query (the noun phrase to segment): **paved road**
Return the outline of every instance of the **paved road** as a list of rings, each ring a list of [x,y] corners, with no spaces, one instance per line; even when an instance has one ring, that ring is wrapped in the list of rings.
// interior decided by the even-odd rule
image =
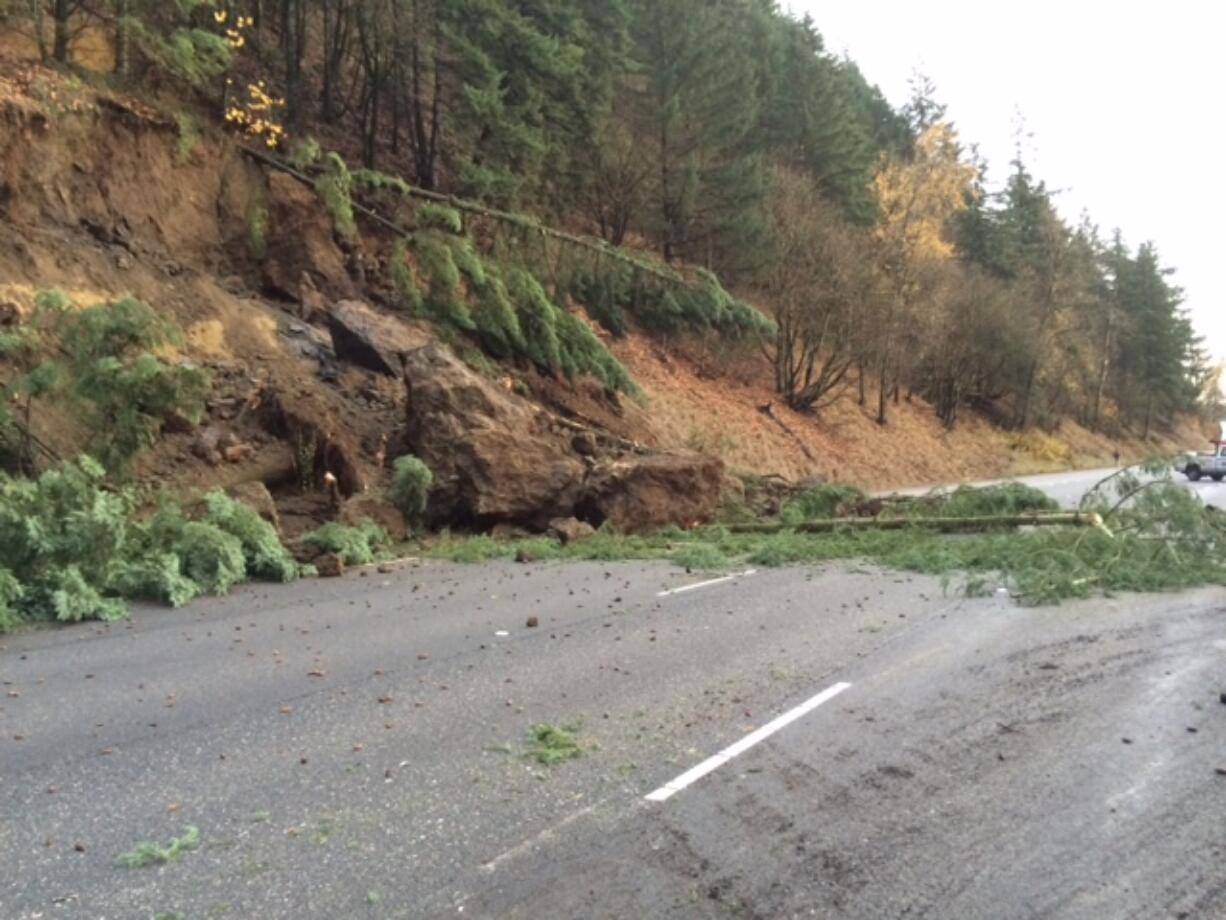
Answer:
[[[7,918],[778,917],[1139,918],[1226,917],[1226,704],[1226,598],[1220,590],[1083,602],[1054,609],[1017,609],[1005,597],[962,601],[931,580],[868,569],[800,568],[759,572],[713,583],[661,564],[505,565],[468,568],[437,564],[274,588],[250,587],[180,612],[141,607],[131,623],[44,631],[0,640],[0,917]],[[549,768],[520,757],[530,725],[578,723],[585,756]],[[199,827],[202,846],[167,865],[129,870],[114,860],[143,840],[166,842],[189,825]]]

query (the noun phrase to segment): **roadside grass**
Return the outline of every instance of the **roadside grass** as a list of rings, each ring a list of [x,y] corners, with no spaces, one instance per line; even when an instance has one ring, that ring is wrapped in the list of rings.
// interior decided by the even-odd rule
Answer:
[[[201,843],[199,829],[194,826],[188,826],[180,837],[172,838],[165,847],[155,842],[147,841],[139,843],[130,851],[117,857],[117,861],[120,865],[130,868],[140,868],[177,861],[183,853],[197,849]]]
[[[887,507],[882,516],[913,518],[915,525],[895,530],[837,528],[830,533],[802,534],[791,528],[801,520],[783,509],[778,533],[740,533],[721,525],[686,530],[671,527],[652,535],[623,535],[604,528],[588,539],[563,543],[546,537],[500,540],[487,536],[438,535],[419,544],[426,557],[465,563],[517,558],[538,561],[631,561],[664,560],[694,571],[722,571],[737,566],[775,567],[855,560],[893,569],[942,577],[947,585],[954,581],[970,596],[987,594],[1004,585],[1027,606],[1101,594],[1170,591],[1206,585],[1226,585],[1226,521],[1221,513],[1205,507],[1195,496],[1175,484],[1125,474],[1085,502],[1085,509],[1101,512],[1110,531],[1068,527],[1005,529],[950,537],[925,528],[924,517],[956,515],[974,517],[1052,510],[1052,502],[1036,490],[1015,484],[979,489],[965,489]],[[833,507],[830,497],[811,500],[811,508]],[[840,493],[839,503],[853,497]]]

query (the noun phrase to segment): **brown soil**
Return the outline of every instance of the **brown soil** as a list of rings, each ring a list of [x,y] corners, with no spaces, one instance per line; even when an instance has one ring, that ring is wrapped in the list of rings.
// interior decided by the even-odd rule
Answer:
[[[1019,436],[999,430],[980,417],[969,415],[951,432],[940,425],[930,406],[918,398],[891,406],[889,426],[878,426],[872,408],[857,407],[854,393],[817,415],[796,413],[778,401],[772,389],[769,365],[762,356],[740,355],[735,375],[711,376],[709,360],[688,358],[682,349],[668,349],[638,335],[609,344],[647,393],[645,415],[652,442],[662,446],[685,446],[719,454],[733,470],[795,479],[820,476],[872,489],[1001,477],[1113,465],[1116,450],[1125,459],[1138,459],[1199,444],[1205,438],[1196,422],[1186,421],[1146,442],[1136,437],[1116,441],[1066,421],[1051,435],[1034,432]]]
[[[363,260],[384,246],[365,226],[366,245],[342,248],[333,239],[327,214],[283,189],[221,133],[205,130],[196,150],[182,152],[174,120],[134,100],[95,90],[36,65],[0,61],[0,301],[28,310],[37,291],[58,287],[85,306],[131,294],[161,309],[186,331],[181,356],[209,367],[215,379],[209,414],[200,429],[169,434],[140,462],[139,476],[179,490],[203,490],[257,480],[270,485],[294,531],[335,509],[336,500],[320,493],[301,498],[303,484],[316,489],[327,471],[337,477],[342,494],[378,489],[404,428],[404,391],[400,381],[328,362],[329,339],[318,315],[294,300],[271,299],[260,291],[276,289],[279,297],[294,297],[299,275],[315,296],[336,296]],[[1115,449],[1127,458],[1199,443],[1203,435],[1187,426],[1151,443],[1115,442],[1067,423],[1053,435],[1014,438],[973,417],[946,433],[920,400],[895,406],[890,426],[881,428],[850,399],[816,417],[797,414],[778,404],[770,388],[769,368],[760,356],[715,356],[634,335],[607,343],[645,389],[644,401],[619,399],[588,380],[573,386],[535,373],[498,369],[506,385],[523,389],[554,411],[629,441],[660,447],[689,447],[720,455],[735,470],[797,478],[821,475],[872,488],[1109,464]],[[269,251],[288,254],[277,267],[289,273],[274,282],[249,251],[251,213],[263,205],[295,216],[293,227],[270,226]],[[35,433],[63,455],[87,447],[71,416],[49,404],[37,411]],[[304,271],[287,263],[309,249]],[[0,384],[14,372],[0,366]]]

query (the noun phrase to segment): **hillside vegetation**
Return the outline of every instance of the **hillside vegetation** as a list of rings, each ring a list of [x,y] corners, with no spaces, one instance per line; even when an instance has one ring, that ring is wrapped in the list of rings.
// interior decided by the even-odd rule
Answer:
[[[981,588],[996,573],[1043,601],[1097,589],[1164,588],[1222,580],[1220,522],[1188,496],[1103,508],[1109,527],[1013,539],[997,531],[950,546],[923,507],[884,536],[846,522],[882,510],[845,487],[813,494],[812,476],[869,488],[1109,464],[1184,447],[1217,412],[1216,384],[1158,249],[1064,220],[1045,185],[1020,161],[996,190],[925,80],[897,111],[850,61],[827,53],[816,24],[752,0],[0,0],[0,630],[41,619],[117,618],[134,597],[179,604],[254,577],[282,580],[371,563],[395,540],[455,558],[661,555],[697,569],[863,556],[926,571],[970,571]],[[453,542],[451,530],[541,535]]]
[[[971,155],[930,84],[918,78],[910,103],[895,111],[852,62],[826,52],[817,23],[790,17],[770,0],[407,0],[49,0],[8,4],[2,24],[46,61],[107,71],[118,85],[153,85],[177,107],[183,146],[191,148],[196,117],[217,118],[274,152],[305,151],[343,237],[353,233],[350,197],[369,191],[440,192],[502,212],[426,207],[388,267],[405,310],[444,322],[497,358],[522,359],[550,372],[588,374],[629,393],[634,384],[564,307],[571,297],[615,337],[635,326],[660,335],[747,336],[770,352],[776,393],[788,406],[810,413],[853,399],[884,425],[902,396],[921,396],[950,428],[969,407],[1010,428],[1055,427],[1064,417],[1118,436],[1194,410],[1210,378],[1177,289],[1152,242],[1132,249],[1118,233],[1104,235],[1088,220],[1072,227],[1057,212],[1050,191],[1019,161],[1000,190],[983,186],[984,165]],[[593,234],[612,247],[574,246],[539,230],[545,224]],[[616,256],[623,244],[655,251],[671,271]],[[725,285],[759,306],[775,326],[724,292]]]

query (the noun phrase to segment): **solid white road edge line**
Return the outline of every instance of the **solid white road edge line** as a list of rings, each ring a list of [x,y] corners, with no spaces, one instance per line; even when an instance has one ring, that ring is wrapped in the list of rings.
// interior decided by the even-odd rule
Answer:
[[[851,683],[841,682],[826,689],[758,729],[652,792],[645,797],[649,801],[662,802],[756,745],[788,725],[850,688]]]
[[[697,589],[727,582],[739,578],[754,575],[758,571],[755,569],[749,569],[742,572],[683,586],[668,590],[657,592],[657,597],[663,597],[683,593]]]

